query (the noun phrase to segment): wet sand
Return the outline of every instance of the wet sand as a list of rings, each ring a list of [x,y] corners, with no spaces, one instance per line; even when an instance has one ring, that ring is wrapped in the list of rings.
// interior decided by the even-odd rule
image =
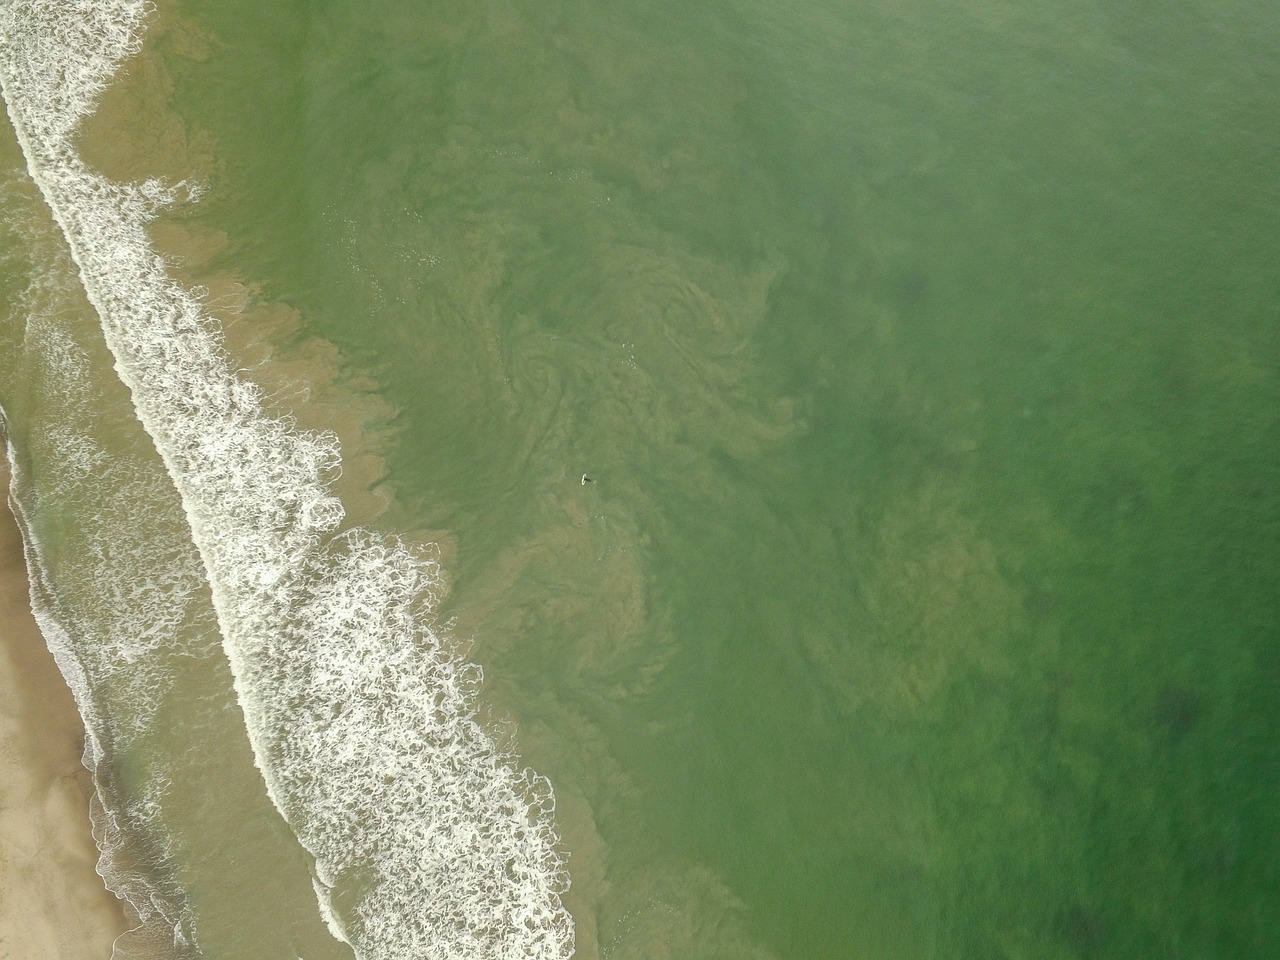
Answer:
[[[128,928],[122,902],[107,891],[95,870],[98,852],[90,833],[88,799],[91,789],[88,773],[79,761],[84,731],[73,700],[31,614],[20,534],[7,505],[8,467],[0,461],[0,607],[0,960],[74,960],[111,957],[113,940]]]

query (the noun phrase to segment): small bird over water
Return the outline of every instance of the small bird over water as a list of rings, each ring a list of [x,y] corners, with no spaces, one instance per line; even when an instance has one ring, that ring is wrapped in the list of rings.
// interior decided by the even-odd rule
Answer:
[[[581,477],[581,485],[585,485],[589,483],[593,482],[591,477],[584,473]]]

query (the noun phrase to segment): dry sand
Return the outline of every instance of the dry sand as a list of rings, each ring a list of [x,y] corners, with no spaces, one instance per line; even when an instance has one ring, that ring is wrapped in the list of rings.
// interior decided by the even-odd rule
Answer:
[[[28,588],[19,532],[7,505],[8,471],[0,456],[0,855],[0,960],[105,960],[111,956],[113,941],[128,927],[122,903],[106,890],[95,870],[98,852],[90,833],[88,798],[91,788],[88,774],[79,761],[84,731],[72,698],[30,612]]]

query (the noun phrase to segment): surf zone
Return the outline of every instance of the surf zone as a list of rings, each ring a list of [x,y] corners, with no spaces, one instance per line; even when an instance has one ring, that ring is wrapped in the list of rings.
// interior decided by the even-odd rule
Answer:
[[[573,925],[560,899],[569,881],[555,828],[551,785],[498,749],[475,717],[480,671],[429,625],[440,574],[431,556],[363,529],[340,530],[344,509],[330,489],[342,463],[335,436],[307,432],[265,411],[260,389],[235,373],[216,324],[196,295],[173,280],[148,238],[147,225],[169,205],[199,199],[194,183],[113,183],[88,168],[73,147],[77,129],[123,61],[140,53],[150,8],[139,0],[16,0],[0,11],[0,83],[29,171],[62,231],[140,422],[154,442],[181,501],[209,588],[251,746],[271,799],[314,860],[314,885],[329,927],[363,958],[569,958],[573,952]]]

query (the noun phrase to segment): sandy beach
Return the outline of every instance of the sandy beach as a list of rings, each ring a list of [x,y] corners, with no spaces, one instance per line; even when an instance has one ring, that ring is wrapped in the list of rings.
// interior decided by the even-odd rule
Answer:
[[[0,509],[0,960],[74,960],[111,957],[113,941],[128,927],[122,903],[106,890],[94,869],[98,852],[91,837],[88,808],[89,776],[79,761],[84,731],[72,698],[30,613],[27,582],[19,531],[7,505],[8,467],[0,462],[0,487],[5,497]]]

